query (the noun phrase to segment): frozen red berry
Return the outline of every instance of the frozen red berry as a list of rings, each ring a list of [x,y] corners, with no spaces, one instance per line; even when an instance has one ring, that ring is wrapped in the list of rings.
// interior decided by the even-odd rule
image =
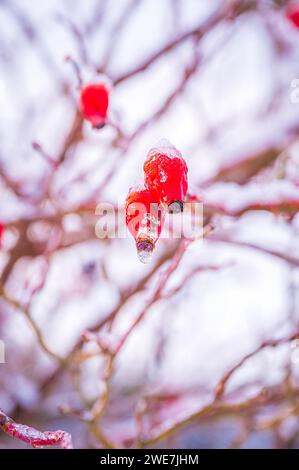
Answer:
[[[290,5],[289,6],[286,10],[286,15],[287,17],[294,26],[298,29],[299,29],[299,1],[298,3],[294,3]]]
[[[105,84],[90,84],[83,87],[81,91],[80,101],[81,105],[82,114],[86,120],[90,121],[93,127],[99,129],[105,125],[107,117],[107,113],[109,101],[109,90]]]
[[[155,147],[150,150],[148,155],[144,164],[145,180],[147,188],[154,190],[158,193],[160,201],[168,205],[169,212],[181,212],[183,209],[184,201],[187,193],[188,185],[188,169],[186,163],[181,154],[172,144],[165,139],[162,141]]]
[[[4,224],[0,222],[0,248],[2,244],[2,240],[4,231]]]
[[[126,224],[136,243],[137,253],[141,262],[146,263],[150,260],[156,243],[161,233],[164,216],[164,212],[160,205],[159,196],[154,190],[150,190],[144,187],[131,188],[127,197],[125,205]]]

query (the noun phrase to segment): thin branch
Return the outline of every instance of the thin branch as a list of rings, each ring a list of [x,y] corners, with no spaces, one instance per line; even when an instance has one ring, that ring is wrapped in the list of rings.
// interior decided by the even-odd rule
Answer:
[[[174,39],[169,42],[163,47],[157,51],[153,54],[137,67],[135,67],[123,74],[113,80],[115,86],[120,84],[124,81],[129,79],[138,74],[145,71],[148,68],[155,62],[166,54],[170,52],[183,43],[188,40],[192,38],[196,38],[200,39],[211,30],[219,24],[221,20],[225,19],[226,9],[223,5],[212,15],[211,15],[203,25],[195,27],[188,31],[183,33]]]
[[[0,427],[6,434],[10,436],[18,439],[36,448],[41,447],[48,447],[59,446],[64,449],[73,449],[72,438],[69,433],[60,430],[56,431],[48,431],[42,432],[35,429],[29,426],[17,423],[7,416],[4,411],[0,409]]]
[[[295,258],[291,256],[286,253],[282,253],[275,250],[260,246],[249,242],[232,239],[225,235],[216,233],[212,233],[208,238],[208,241],[219,243],[223,243],[251,249],[261,252],[261,253],[275,257],[282,261],[287,262],[290,266],[299,267],[299,259]]]
[[[57,354],[50,350],[46,344],[41,331],[31,316],[29,309],[22,305],[17,301],[11,298],[6,292],[3,288],[0,291],[0,299],[3,299],[6,303],[10,305],[19,311],[25,316],[29,323],[35,334],[39,344],[42,349],[48,356],[57,361],[62,365],[65,365],[65,360]]]

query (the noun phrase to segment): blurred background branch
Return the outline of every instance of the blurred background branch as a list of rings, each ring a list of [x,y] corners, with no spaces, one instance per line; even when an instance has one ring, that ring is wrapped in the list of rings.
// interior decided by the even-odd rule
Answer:
[[[5,228],[0,255],[0,339],[4,341],[6,362],[1,364],[0,405],[1,447],[22,446],[13,436],[26,444],[70,446],[70,433],[76,447],[140,447],[149,446],[184,447],[298,447],[299,435],[298,245],[299,219],[298,103],[292,81],[299,78],[298,54],[299,32],[286,14],[293,2],[268,0],[162,0],[120,0],[116,9],[114,0],[46,1],[33,7],[30,1],[0,0],[0,139],[0,220]],[[96,237],[97,205],[109,202],[115,210],[115,221],[123,216],[123,203],[129,188],[139,176],[148,150],[162,137],[168,137],[182,153],[189,166],[190,200],[204,204],[204,240],[161,238],[151,265],[139,266],[132,238]],[[80,86],[104,78],[111,84],[111,99],[107,123],[102,130],[94,130],[82,116],[79,103]],[[38,442],[17,431],[34,427]],[[66,431],[40,433],[37,429],[61,428]],[[8,415],[30,427],[16,424]]]

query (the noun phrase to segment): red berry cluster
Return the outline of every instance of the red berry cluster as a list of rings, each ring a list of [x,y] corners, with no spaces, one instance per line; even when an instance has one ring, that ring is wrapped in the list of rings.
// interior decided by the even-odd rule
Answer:
[[[109,101],[109,91],[106,85],[102,83],[98,84],[91,84],[84,86],[81,90],[80,98],[81,108],[82,113],[85,119],[91,122],[92,126],[97,129],[101,129],[106,123],[107,117],[107,113]]]
[[[125,207],[126,217],[126,223],[129,230],[136,242],[137,252],[140,260],[145,263],[150,259],[156,243],[161,233],[166,209],[170,213],[182,212],[183,208],[188,186],[188,181],[187,177],[188,171],[187,165],[179,151],[167,141],[163,140],[160,144],[150,150],[144,164],[145,185],[141,187],[131,189],[127,198]]]

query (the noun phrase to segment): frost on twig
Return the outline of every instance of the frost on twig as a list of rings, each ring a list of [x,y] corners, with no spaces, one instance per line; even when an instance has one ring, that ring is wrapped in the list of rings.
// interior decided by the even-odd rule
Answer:
[[[14,437],[30,445],[35,448],[42,447],[58,446],[64,449],[73,449],[72,439],[71,435],[64,431],[59,430],[55,431],[47,431],[43,432],[36,430],[36,429],[26,425],[16,423],[10,418],[0,409],[0,426],[3,431],[9,436]]]

